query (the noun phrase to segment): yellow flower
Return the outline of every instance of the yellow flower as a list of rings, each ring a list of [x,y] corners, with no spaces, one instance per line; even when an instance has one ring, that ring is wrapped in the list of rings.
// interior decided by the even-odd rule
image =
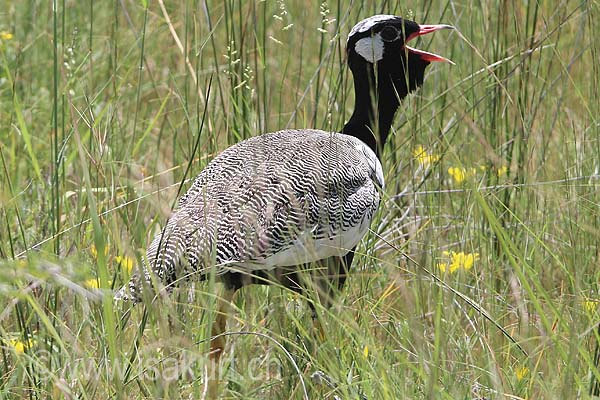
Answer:
[[[583,307],[588,313],[592,314],[596,311],[598,303],[598,301],[589,299],[587,299],[582,302]]]
[[[471,253],[448,251],[444,251],[443,255],[448,258],[450,262],[446,262],[438,263],[437,267],[443,274],[447,271],[453,273],[460,269],[467,271],[473,267],[475,261],[479,260],[479,253]]]
[[[508,170],[508,168],[507,166],[503,166],[496,170],[496,172],[498,177],[501,177],[507,174]]]
[[[96,278],[91,278],[93,279],[88,279],[85,281],[84,282],[84,286],[91,289],[99,289],[100,285],[100,283],[98,279]]]
[[[123,269],[127,271],[127,273],[131,273],[133,269],[134,265],[134,261],[131,257],[123,256],[115,256],[115,260],[116,264],[120,266]]]
[[[30,349],[35,343],[36,342],[32,339],[27,339],[26,341],[22,341],[18,339],[8,339],[10,340],[5,340],[5,341],[9,347],[10,347],[14,350],[16,354],[22,354],[24,353],[26,349]]]
[[[518,381],[520,381],[524,379],[529,373],[529,369],[525,366],[520,366],[522,367],[517,368],[515,372],[516,377]]]
[[[363,350],[363,354],[364,358],[368,358],[369,350],[368,346],[366,345],[365,345]]]
[[[448,174],[453,178],[455,182],[460,184],[461,183],[466,179],[466,170],[463,168],[455,167],[451,167],[449,168],[448,169]]]
[[[83,286],[87,287],[89,289],[97,289],[106,288],[102,286],[101,286],[99,278],[90,278],[92,279],[88,279],[83,282]],[[112,283],[110,279],[107,283],[107,284],[109,288]]]
[[[428,167],[436,162],[440,159],[439,155],[427,152],[424,146],[418,145],[413,151],[413,156],[419,163],[423,167]]]
[[[463,183],[466,179],[476,175],[477,171],[475,168],[465,169],[467,168],[457,167],[452,167],[448,168],[448,174],[454,179],[455,183],[459,184]]]
[[[95,245],[93,243],[90,249],[90,253],[91,253],[93,258],[96,259],[98,255],[98,250],[97,250]],[[104,250],[104,255],[107,256],[109,250],[107,245],[105,245]]]
[[[12,33],[5,31],[0,31],[0,40],[12,40],[14,36],[13,35]]]

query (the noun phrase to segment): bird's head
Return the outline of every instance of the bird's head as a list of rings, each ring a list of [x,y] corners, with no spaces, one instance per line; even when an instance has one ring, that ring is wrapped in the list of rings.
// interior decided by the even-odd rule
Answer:
[[[368,76],[364,77],[365,71],[372,71],[379,77],[388,77],[392,79],[396,95],[401,99],[421,85],[423,81],[425,68],[432,62],[453,62],[443,57],[435,54],[410,47],[407,43],[419,36],[434,32],[443,29],[454,29],[449,25],[420,25],[415,22],[391,15],[375,15],[361,21],[353,27],[348,37],[347,46],[348,63],[355,77],[359,79],[373,79]]]

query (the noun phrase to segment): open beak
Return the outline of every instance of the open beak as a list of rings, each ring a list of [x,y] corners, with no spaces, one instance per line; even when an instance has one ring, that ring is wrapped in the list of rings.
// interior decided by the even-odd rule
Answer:
[[[419,56],[422,60],[430,62],[447,62],[454,65],[455,63],[448,59],[439,55],[425,51],[416,49],[405,44],[405,48],[410,52]],[[408,36],[404,43],[406,43],[415,38],[420,36],[444,29],[456,29],[450,25],[440,24],[437,25],[420,25],[419,31]]]

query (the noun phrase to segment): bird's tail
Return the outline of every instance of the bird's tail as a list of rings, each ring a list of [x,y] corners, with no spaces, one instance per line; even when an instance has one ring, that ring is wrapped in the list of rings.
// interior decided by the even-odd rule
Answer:
[[[178,228],[178,224],[174,223],[168,223],[166,227],[155,237],[146,252],[146,256],[131,278],[130,281],[115,293],[114,299],[119,300],[128,301],[136,303],[141,301],[143,293],[147,292],[153,295],[164,291],[171,292],[178,278],[178,273],[186,246],[185,241],[186,235]]]

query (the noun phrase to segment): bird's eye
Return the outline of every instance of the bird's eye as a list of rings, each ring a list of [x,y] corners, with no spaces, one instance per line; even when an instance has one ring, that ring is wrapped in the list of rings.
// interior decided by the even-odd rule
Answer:
[[[386,42],[391,42],[396,40],[400,37],[400,33],[395,27],[387,26],[382,29],[380,33],[382,40]]]

